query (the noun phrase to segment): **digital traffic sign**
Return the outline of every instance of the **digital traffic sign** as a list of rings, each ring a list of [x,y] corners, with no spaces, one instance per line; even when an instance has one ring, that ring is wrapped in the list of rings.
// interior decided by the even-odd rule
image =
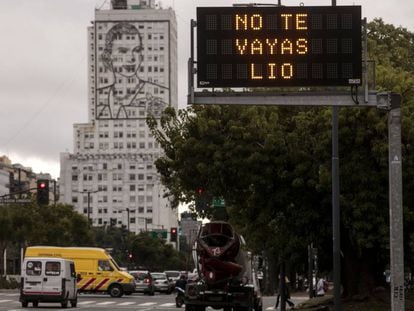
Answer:
[[[199,87],[272,87],[295,86],[340,86],[360,84],[362,72],[361,41],[361,6],[263,7],[245,6],[247,7],[197,7],[197,83]]]

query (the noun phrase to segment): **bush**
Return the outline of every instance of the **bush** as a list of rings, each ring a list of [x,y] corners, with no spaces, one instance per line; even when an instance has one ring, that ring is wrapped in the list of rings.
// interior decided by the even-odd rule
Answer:
[[[12,278],[9,279],[9,281],[6,277],[2,276],[0,278],[0,289],[15,289],[19,288],[19,283],[16,279]]]

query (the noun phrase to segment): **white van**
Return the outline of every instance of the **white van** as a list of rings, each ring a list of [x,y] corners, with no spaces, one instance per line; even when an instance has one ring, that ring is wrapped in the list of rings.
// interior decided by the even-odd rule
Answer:
[[[61,303],[62,308],[66,308],[69,301],[72,307],[76,307],[77,303],[77,279],[74,262],[70,260],[60,258],[32,257],[26,257],[22,265],[20,299],[23,308],[27,307],[30,301],[36,308],[40,302],[54,302]]]

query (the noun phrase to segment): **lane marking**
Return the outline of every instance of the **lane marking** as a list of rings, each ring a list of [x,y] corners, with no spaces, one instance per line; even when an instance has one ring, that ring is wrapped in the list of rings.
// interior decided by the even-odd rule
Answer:
[[[161,304],[158,306],[163,307],[168,307],[175,306],[175,303],[163,303],[165,304]]]
[[[79,302],[76,304],[81,305],[85,305],[94,303],[97,301],[81,301],[83,302]]]
[[[145,303],[137,304],[140,306],[149,306],[157,304],[156,302],[149,302]]]
[[[117,304],[117,306],[125,306],[134,304],[137,302],[125,302]]]
[[[0,300],[0,303],[9,302],[13,300],[11,300]]]
[[[95,305],[107,305],[114,304],[117,302],[111,301],[107,301],[105,302],[98,303]]]
[[[7,294],[0,294],[3,296],[10,296],[8,297],[13,296],[18,296],[21,294],[17,293],[9,293]]]

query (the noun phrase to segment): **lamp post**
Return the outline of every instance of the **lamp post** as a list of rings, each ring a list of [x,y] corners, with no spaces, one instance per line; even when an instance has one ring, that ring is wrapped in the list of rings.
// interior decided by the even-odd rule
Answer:
[[[92,193],[96,193],[102,190],[96,190],[92,191],[86,190],[88,191],[72,191],[74,192],[83,194],[87,193],[87,214],[88,226],[90,226],[91,219],[90,218],[90,201],[90,194]]]
[[[127,230],[130,231],[130,212],[129,208],[126,208],[127,214]]]

